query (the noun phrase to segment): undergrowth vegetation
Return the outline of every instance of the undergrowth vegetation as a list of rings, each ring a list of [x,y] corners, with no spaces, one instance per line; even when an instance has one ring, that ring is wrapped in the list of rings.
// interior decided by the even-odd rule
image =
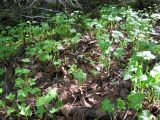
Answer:
[[[89,78],[96,79],[99,77],[105,77],[109,79],[110,84],[114,84],[115,81],[110,79],[110,75],[113,68],[117,68],[121,70],[121,74],[120,81],[131,81],[131,85],[130,90],[126,97],[118,96],[114,102],[108,97],[101,98],[101,109],[107,113],[111,114],[115,120],[118,113],[121,119],[127,119],[131,111],[135,119],[149,120],[155,118],[160,119],[159,115],[160,101],[160,45],[159,40],[153,38],[149,34],[154,32],[154,26],[156,25],[156,21],[160,19],[160,16],[141,12],[137,12],[129,8],[117,8],[113,6],[105,6],[99,9],[99,17],[95,18],[90,18],[91,14],[85,15],[80,11],[75,11],[69,16],[63,13],[58,13],[49,20],[36,25],[33,21],[24,22],[14,27],[7,27],[2,30],[0,34],[0,80],[1,78],[0,89],[1,98],[0,101],[0,115],[9,118],[21,118],[26,119],[30,118],[45,119],[46,116],[55,119],[57,113],[63,104],[63,100],[59,99],[58,90],[58,86],[52,86],[42,90],[40,80],[35,77],[36,72],[41,71],[54,74],[54,73],[63,72],[62,81],[75,80],[81,90],[83,86]],[[12,66],[12,78],[8,78],[8,66]],[[87,70],[80,64],[83,63],[92,66],[92,69]],[[41,68],[34,68],[35,63],[40,65]],[[88,48],[93,45],[94,45],[95,51]],[[156,112],[150,109],[155,106]],[[43,78],[44,82],[51,78]]]

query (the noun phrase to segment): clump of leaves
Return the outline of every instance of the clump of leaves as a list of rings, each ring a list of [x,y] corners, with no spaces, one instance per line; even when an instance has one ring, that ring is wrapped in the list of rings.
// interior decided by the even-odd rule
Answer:
[[[86,80],[87,74],[81,69],[76,67],[78,66],[74,64],[72,65],[71,66],[69,70],[69,74],[70,72],[74,77],[75,80],[78,80],[81,84]]]
[[[101,106],[102,110],[106,112],[111,113],[113,112],[115,107],[114,106],[109,99],[105,98],[107,99],[105,99],[101,102]]]

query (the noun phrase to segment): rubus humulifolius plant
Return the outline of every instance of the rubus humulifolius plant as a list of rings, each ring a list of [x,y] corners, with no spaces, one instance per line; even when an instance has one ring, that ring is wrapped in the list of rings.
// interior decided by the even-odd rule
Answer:
[[[132,8],[128,7],[129,8],[124,7],[118,8],[114,6],[105,6],[100,8],[99,15],[95,18],[91,18],[89,14],[85,15],[86,14],[80,11],[76,11],[70,14],[60,13],[54,15],[50,20],[34,24],[34,21],[29,21],[21,23],[13,27],[6,27],[0,34],[0,79],[2,79],[2,84],[0,80],[0,94],[5,93],[3,79],[6,80],[8,63],[11,62],[15,71],[13,80],[14,82],[14,87],[12,91],[0,100],[0,111],[4,111],[6,116],[12,118],[14,116],[19,119],[23,118],[26,119],[34,117],[37,119],[43,119],[45,115],[49,116],[51,119],[55,119],[55,114],[59,109],[62,104],[62,101],[58,99],[58,95],[57,88],[48,88],[44,90],[38,87],[38,79],[35,79],[33,74],[42,72],[45,74],[45,68],[40,69],[36,66],[41,64],[49,65],[49,71],[60,71],[64,72],[65,75],[68,74],[72,75],[71,79],[77,80],[80,88],[83,88],[84,82],[93,78],[100,77],[109,79],[112,83],[112,78],[117,81],[126,80],[130,80],[132,83],[130,93],[124,98],[118,97],[113,103],[108,97],[102,98],[101,106],[102,110],[110,114],[115,120],[119,111],[121,119],[128,119],[129,113],[133,111],[134,118],[145,120],[151,119],[152,113],[149,106],[156,105],[160,102],[160,65],[159,61],[160,49],[160,45],[159,41],[152,37],[150,37],[150,33],[155,32],[153,28],[156,24],[156,20],[159,20],[159,15],[151,15],[147,13],[134,11]],[[37,67],[36,71],[30,67],[30,62],[37,65],[32,68]],[[117,76],[111,76],[111,72]],[[80,66],[83,64],[86,68]],[[88,67],[89,63],[92,68]],[[146,107],[143,103],[147,103]],[[48,71],[46,75],[50,74]],[[109,82],[105,80],[102,82]]]
[[[80,81],[78,82],[82,85],[85,80],[86,80],[87,76],[87,74],[81,69],[76,67],[78,66],[75,64],[74,64],[70,66],[69,73],[73,75],[74,79]]]
[[[15,72],[17,77],[15,80],[14,91],[9,93],[4,100],[0,100],[0,107],[4,108],[6,112],[8,117],[16,115],[19,118],[23,117],[27,119],[28,118],[32,116],[34,113],[36,116],[36,118],[42,118],[44,114],[45,113],[50,114],[53,119],[54,117],[53,113],[57,112],[62,103],[61,102],[61,101],[57,99],[57,88],[50,88],[47,93],[42,95],[41,90],[40,88],[36,87],[36,80],[32,78],[29,78],[28,75],[30,72],[30,70],[23,68],[18,67]],[[52,102],[54,102],[55,105],[48,105]],[[0,95],[3,91],[3,89],[0,89]],[[29,104],[32,103],[34,104]],[[48,106],[47,108],[45,107]]]

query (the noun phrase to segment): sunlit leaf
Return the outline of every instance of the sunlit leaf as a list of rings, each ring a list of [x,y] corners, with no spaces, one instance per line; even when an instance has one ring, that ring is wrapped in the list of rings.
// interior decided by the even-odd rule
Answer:
[[[7,99],[12,100],[15,98],[15,94],[11,93],[7,96],[6,97]]]
[[[53,108],[49,111],[52,115],[53,114],[59,110],[55,108]]]
[[[152,120],[151,115],[151,113],[147,110],[143,110],[138,116],[139,120]]]
[[[15,109],[10,107],[10,108],[7,109],[7,115],[10,115],[15,112]]]
[[[2,90],[4,89],[0,88],[0,94],[4,91]]]
[[[153,77],[154,77],[159,74],[160,76],[160,66],[156,66],[150,71],[150,75]]]
[[[141,52],[137,52],[137,56],[140,57],[141,57],[146,60],[151,60],[157,58],[149,51],[143,51]]]

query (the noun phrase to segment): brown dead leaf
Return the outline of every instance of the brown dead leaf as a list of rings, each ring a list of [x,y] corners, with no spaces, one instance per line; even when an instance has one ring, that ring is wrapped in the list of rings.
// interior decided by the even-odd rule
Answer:
[[[62,106],[60,109],[63,114],[63,115],[67,116],[72,112],[70,111],[74,108],[73,107],[72,105],[68,103],[68,104]]]
[[[70,88],[69,89],[71,93],[75,93],[73,92],[78,93],[79,91],[79,87],[77,85],[71,84]]]
[[[93,107],[87,102],[86,101],[84,97],[82,97],[81,102],[82,106],[90,108]]]
[[[35,76],[35,78],[36,80],[44,78],[43,77],[44,73],[42,72],[38,72]]]

